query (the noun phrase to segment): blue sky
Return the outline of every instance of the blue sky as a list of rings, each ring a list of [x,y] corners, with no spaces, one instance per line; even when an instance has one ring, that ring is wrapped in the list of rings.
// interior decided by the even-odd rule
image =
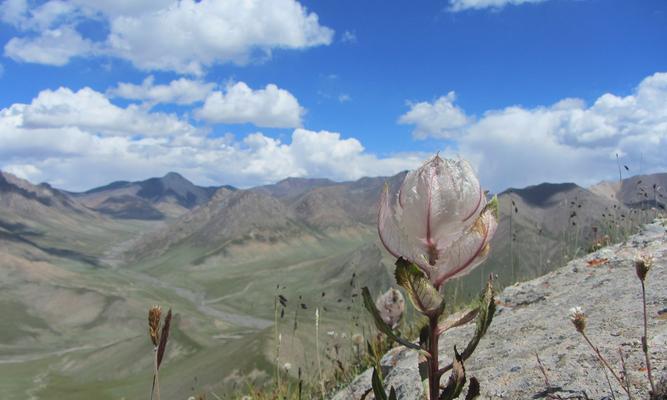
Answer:
[[[289,176],[324,177],[345,181],[367,175],[388,175],[416,166],[434,152],[470,159],[485,186],[495,190],[547,181],[575,181],[583,185],[615,177],[617,152],[633,173],[667,171],[667,3],[663,1],[563,0],[338,1],[324,2],[287,0],[117,1],[49,1],[4,0],[0,5],[0,168],[35,182],[44,181],[77,191],[119,179],[141,179],[176,170],[197,183],[248,186],[272,182]]]

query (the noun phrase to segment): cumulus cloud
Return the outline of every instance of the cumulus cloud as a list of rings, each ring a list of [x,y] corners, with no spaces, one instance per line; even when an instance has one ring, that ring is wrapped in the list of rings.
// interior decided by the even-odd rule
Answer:
[[[317,16],[295,0],[239,0],[219,1],[215,0],[101,1],[92,2],[80,0],[69,2],[53,0],[32,7],[24,0],[5,0],[0,7],[0,20],[24,32],[22,36],[13,38],[5,45],[5,54],[17,60],[53,65],[65,65],[72,57],[102,54],[126,59],[142,70],[166,70],[199,75],[203,74],[206,68],[215,64],[226,63],[244,64],[268,58],[274,49],[300,49],[331,44],[334,31],[320,24]],[[80,22],[106,23],[110,27],[106,40],[94,41],[82,36],[76,28]]]
[[[230,124],[251,123],[257,126],[263,127],[284,128],[297,127],[301,126],[301,118],[305,111],[299,104],[297,99],[288,91],[279,88],[274,84],[269,84],[263,89],[254,90],[241,81],[236,83],[227,85],[225,91],[215,91],[207,97],[202,108],[196,111],[195,115],[199,118],[212,123],[226,123]]]
[[[667,160],[664,156],[667,152],[667,73],[657,73],[644,79],[630,95],[620,96],[609,93],[603,94],[590,107],[581,99],[564,99],[552,105],[532,108],[513,106],[498,110],[489,110],[476,120],[467,115],[469,124],[456,139],[456,147],[448,150],[449,154],[457,153],[471,160],[477,167],[483,181],[494,190],[501,190],[509,186],[519,187],[546,181],[558,182],[573,181],[585,185],[613,177],[616,166],[615,153],[624,155],[623,162],[631,166],[633,174],[639,172],[635,167],[643,158],[644,172],[667,171]],[[430,129],[427,137],[442,137],[437,129]],[[452,112],[446,107],[442,114],[447,115]],[[435,120],[440,116],[432,115]]]
[[[121,179],[137,180],[162,175],[170,171],[178,171],[199,184],[210,185],[229,184],[245,187],[274,182],[290,176],[309,177],[326,177],[337,180],[356,179],[365,176],[392,175],[402,170],[416,167],[424,158],[424,154],[402,154],[380,157],[366,151],[360,141],[354,138],[345,138],[338,132],[315,131],[298,128],[293,131],[289,140],[285,141],[256,132],[237,140],[232,135],[214,136],[178,116],[156,112],[134,105],[123,107],[116,106],[103,94],[88,88],[75,91],[65,87],[54,91],[44,90],[28,104],[15,104],[0,110],[0,169],[9,171],[34,182],[46,181],[59,187],[72,190],[83,190]]]
[[[91,41],[84,38],[73,28],[69,26],[63,26],[56,29],[42,31],[38,36],[19,38],[16,37],[9,40],[4,47],[5,55],[16,61],[29,62],[57,66],[62,66],[68,63],[73,57],[90,55],[95,53],[96,45]]]
[[[11,25],[18,26],[21,21],[25,20],[28,9],[28,5],[27,0],[4,0],[0,5],[0,21]]]
[[[120,83],[114,88],[110,89],[106,92],[112,96],[134,100],[140,100],[151,104],[166,103],[185,105],[203,101],[216,86],[214,83],[207,83],[200,80],[191,80],[186,78],[182,78],[172,81],[168,84],[154,84],[155,80],[153,76],[148,76],[140,85],[129,83]]]
[[[477,9],[475,10],[489,8],[498,10],[508,5],[519,5],[527,3],[539,3],[547,0],[450,0],[449,4],[450,4],[449,10],[453,12],[457,12],[470,9]]]
[[[129,136],[136,135],[149,136],[188,135],[195,134],[196,130],[189,124],[181,120],[176,116],[163,113],[148,113],[136,105],[130,105],[125,108],[118,107],[110,102],[103,94],[86,87],[75,92],[68,88],[62,87],[54,91],[50,90],[44,90],[29,104],[15,104],[3,110],[2,117],[13,119],[19,127],[30,130],[34,129],[73,128],[98,135],[109,136]]]
[[[412,133],[413,137],[419,139],[424,139],[428,137],[447,138],[452,138],[458,136],[469,123],[469,119],[463,110],[454,104],[456,97],[455,92],[451,91],[445,96],[442,96],[432,103],[427,102],[409,103],[410,110],[401,116],[398,121],[401,124],[416,125]]]

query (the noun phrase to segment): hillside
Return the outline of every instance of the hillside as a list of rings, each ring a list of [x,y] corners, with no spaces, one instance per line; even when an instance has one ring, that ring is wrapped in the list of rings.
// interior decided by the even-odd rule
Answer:
[[[588,317],[587,334],[618,372],[620,368],[618,349],[623,350],[635,398],[647,399],[648,386],[644,369],[644,360],[639,339],[642,335],[641,288],[635,273],[633,261],[639,252],[653,255],[655,261],[647,282],[649,348],[656,380],[663,379],[667,386],[667,358],[664,351],[667,346],[667,280],[662,279],[667,272],[667,219],[650,225],[624,243],[608,247],[575,260],[539,278],[508,287],[498,295],[499,305],[491,327],[473,355],[465,364],[466,375],[479,378],[483,399],[507,398],[512,399],[545,398],[549,395],[565,398],[625,398],[617,384],[612,380],[615,393],[611,395],[604,375],[594,354],[568,320],[568,309],[580,305]],[[384,356],[381,363],[384,369],[386,387],[393,386],[397,391],[399,399],[418,399],[422,391],[417,370],[417,354],[402,347],[396,347]],[[443,363],[451,362],[453,345],[463,349],[474,329],[474,323],[448,331],[441,339],[440,356]],[[348,387],[337,394],[335,400],[357,400],[370,389],[370,370],[361,375]],[[539,354],[549,380],[549,387],[538,369],[535,353]],[[605,260],[600,264],[590,264],[591,260]]]
[[[208,200],[187,210],[171,195],[161,197],[162,188],[149,196],[127,182],[115,183],[80,196],[42,185],[35,185],[5,174],[0,196],[0,260],[3,266],[0,308],[15,322],[11,330],[0,332],[0,397],[35,396],[44,399],[57,399],[65,391],[72,399],[138,397],[144,394],[151,361],[145,330],[145,307],[156,302],[176,311],[172,349],[164,369],[166,390],[187,399],[195,387],[224,394],[243,383],[239,377],[253,375],[261,383],[271,376],[275,348],[275,296],[280,293],[289,300],[276,332],[289,339],[282,344],[280,361],[303,367],[311,379],[315,342],[312,334],[315,308],[319,308],[321,332],[368,329],[357,297],[359,288],[368,284],[375,293],[392,285],[392,259],[378,241],[375,223],[378,197],[386,182],[395,193],[404,175],[339,182],[315,179],[289,179],[273,185],[245,190],[219,189]],[[522,189],[512,189],[500,194],[501,219],[490,259],[470,275],[452,283],[447,295],[451,304],[467,301],[476,293],[488,272],[497,273],[500,286],[548,273],[575,254],[580,254],[596,236],[610,235],[619,240],[643,218],[640,210],[631,210],[616,201],[572,184],[544,184]],[[161,202],[181,211],[163,219],[137,218],[102,212],[85,204],[85,196],[120,196],[123,191],[160,212]]]
[[[655,207],[664,211],[667,203],[667,173],[658,173],[656,174],[635,176],[625,179],[621,182],[616,181],[612,182],[605,181],[597,184],[591,187],[592,192],[612,199],[616,199],[630,207],[643,209]]]
[[[80,193],[72,193],[70,194],[87,207],[115,218],[149,220],[156,220],[177,217],[198,206],[208,202],[219,187],[203,187],[195,185],[176,172],[171,172],[160,178],[152,178],[138,182],[118,181]],[[226,185],[227,189],[234,189]]]

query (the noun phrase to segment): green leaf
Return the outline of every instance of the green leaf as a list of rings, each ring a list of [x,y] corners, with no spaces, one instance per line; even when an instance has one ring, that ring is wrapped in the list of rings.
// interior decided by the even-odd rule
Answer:
[[[397,395],[395,390],[393,386],[390,389],[390,391],[389,400],[397,400]]]
[[[454,346],[455,357],[453,364],[452,373],[445,388],[439,397],[439,400],[452,400],[458,398],[464,387],[466,382],[465,369],[463,363],[463,359]]]
[[[387,396],[385,391],[381,380],[379,376],[376,368],[374,367],[372,377],[372,389],[376,400],[388,400]]]
[[[480,297],[480,302],[479,311],[477,317],[475,333],[473,337],[466,347],[462,354],[463,359],[467,360],[474,351],[482,337],[485,335],[492,321],[496,308],[494,296],[493,283],[491,277],[488,281],[486,286]]]
[[[458,319],[454,319],[453,320],[454,316],[450,316],[446,321],[438,325],[437,334],[441,335],[448,330],[457,327],[464,325],[473,320],[477,315],[479,311],[479,306],[462,314],[457,314]]]
[[[423,314],[436,317],[440,315],[444,309],[445,304],[443,296],[439,292],[431,283],[429,279],[424,274],[416,265],[400,257],[396,263],[395,276],[397,283],[405,289],[410,298],[413,305]]]
[[[428,361],[426,357],[420,356],[418,359],[418,370],[422,381],[427,380],[428,378],[429,365]],[[424,325],[420,331],[419,340],[419,344],[422,349],[427,350],[428,346],[429,336],[430,328],[429,330],[429,325]]]
[[[461,354],[462,359],[466,360],[470,357],[485,334],[492,321],[496,309],[494,296],[493,283],[492,279],[490,277],[486,286],[480,296],[475,332],[473,337],[467,345],[465,349]],[[440,373],[444,373],[453,368],[453,364],[449,364],[439,370]]]
[[[167,314],[163,324],[162,331],[160,336],[160,340],[157,351],[157,368],[159,369],[162,363],[162,362],[166,348],[167,343],[170,330],[170,326],[172,317],[172,311],[170,307]]]
[[[408,348],[427,354],[429,353],[426,352],[417,345],[396,335],[388,325],[384,322],[375,306],[368,287],[361,288],[365,308],[372,314],[376,327],[383,333],[393,340]]]
[[[494,197],[487,203],[485,207],[480,214],[480,215],[487,211],[492,211],[497,220],[499,213],[499,202],[496,194]]]

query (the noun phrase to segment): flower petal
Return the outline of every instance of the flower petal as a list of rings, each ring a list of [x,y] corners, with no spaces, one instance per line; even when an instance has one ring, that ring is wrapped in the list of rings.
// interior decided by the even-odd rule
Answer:
[[[390,198],[388,187],[384,189],[380,203],[378,217],[378,231],[380,239],[385,248],[395,257],[402,257],[416,264],[429,276],[432,272],[427,260],[426,246],[416,236],[407,234],[403,225],[404,217],[400,206],[397,199],[396,207],[392,208]]]
[[[473,226],[457,241],[446,248],[440,258],[441,262],[437,266],[437,273],[432,276],[432,281],[437,288],[448,280],[465,275],[485,260],[488,255],[490,247],[489,242],[495,233],[497,226],[497,220],[492,210],[487,210],[478,218]]]
[[[385,185],[380,202],[378,216],[378,234],[383,245],[391,255],[397,258],[401,258],[400,250],[400,232],[392,211],[389,198],[389,187]]]
[[[438,227],[434,235],[441,239],[464,232],[475,223],[477,217],[486,204],[486,199],[479,183],[470,164],[464,160],[445,160],[443,169],[448,173],[439,175],[438,184],[438,190],[434,192],[432,204],[436,212],[432,214],[432,225]]]

